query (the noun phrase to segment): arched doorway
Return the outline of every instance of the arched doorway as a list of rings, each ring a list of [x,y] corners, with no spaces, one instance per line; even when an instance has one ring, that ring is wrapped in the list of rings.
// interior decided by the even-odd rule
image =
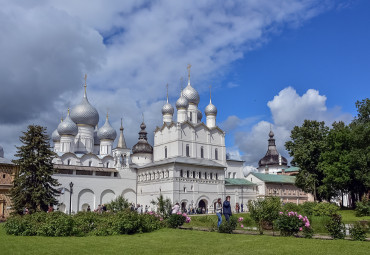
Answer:
[[[187,212],[186,209],[187,202],[186,204],[186,202],[182,202],[181,205],[181,211],[183,212]]]
[[[207,205],[206,201],[203,199],[199,201],[198,206],[199,212],[197,212],[203,214],[206,213]]]

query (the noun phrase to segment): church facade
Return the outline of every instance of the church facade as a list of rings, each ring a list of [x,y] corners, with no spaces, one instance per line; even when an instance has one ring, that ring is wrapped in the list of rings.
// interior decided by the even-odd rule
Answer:
[[[138,142],[131,149],[127,148],[121,124],[117,146],[113,147],[118,133],[110,124],[108,114],[104,125],[98,129],[99,116],[98,112],[88,101],[85,76],[85,90],[81,103],[69,110],[66,117],[52,134],[54,149],[58,156],[53,162],[56,172],[55,176],[61,184],[61,195],[58,199],[60,203],[59,210],[66,212],[74,212],[86,210],[89,205],[92,210],[100,204],[107,203],[121,195],[134,203],[147,206],[161,194],[175,203],[179,203],[183,209],[201,208],[209,212],[214,212],[214,205],[218,198],[224,199],[226,195],[231,195],[232,202],[236,203],[256,199],[257,193],[253,183],[242,181],[228,182],[226,174],[233,171],[231,178],[242,179],[243,161],[237,161],[226,158],[225,132],[216,125],[217,109],[211,98],[204,111],[206,122],[202,123],[203,113],[198,107],[200,99],[198,92],[194,89],[190,82],[190,67],[189,69],[188,84],[181,92],[175,106],[177,111],[177,118],[173,119],[175,108],[167,101],[162,108],[163,125],[154,130],[154,146],[150,145],[147,138],[146,126],[144,122],[140,125]]]

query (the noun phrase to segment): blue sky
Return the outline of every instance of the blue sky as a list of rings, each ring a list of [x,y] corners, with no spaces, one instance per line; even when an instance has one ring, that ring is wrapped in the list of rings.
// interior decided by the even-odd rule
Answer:
[[[124,123],[127,144],[132,147],[136,142],[142,113],[144,113],[150,139],[154,128],[162,123],[161,108],[165,101],[165,84],[169,83],[170,102],[174,104],[180,93],[180,77],[186,77],[186,65],[192,63],[191,83],[201,95],[200,109],[204,111],[209,99],[208,85],[213,85],[212,100],[218,109],[217,123],[227,132],[226,144],[229,152],[244,159],[248,165],[254,165],[266,152],[268,130],[272,127],[276,136],[278,148],[282,155],[288,156],[283,143],[288,140],[291,128],[302,123],[304,119],[322,120],[329,124],[339,120],[349,122],[356,113],[355,102],[369,96],[370,70],[370,14],[370,2],[363,0],[352,1],[316,0],[204,1],[194,0],[184,1],[148,0],[128,1],[112,0],[108,5],[104,0],[85,1],[2,1],[0,13],[0,55],[0,81],[2,92],[0,96],[0,107],[5,110],[0,112],[0,144],[4,147],[6,156],[12,158],[21,133],[30,123],[47,126],[49,134],[56,128],[61,116],[65,116],[67,109],[80,101],[83,93],[83,75],[88,74],[88,98],[100,113],[100,126],[104,123],[104,115],[109,111],[111,124],[119,130],[121,116]]]

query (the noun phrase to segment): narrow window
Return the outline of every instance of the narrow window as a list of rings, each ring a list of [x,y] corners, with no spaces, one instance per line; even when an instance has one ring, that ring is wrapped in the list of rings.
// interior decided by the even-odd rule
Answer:
[[[167,147],[165,147],[165,158],[167,158]]]
[[[201,158],[204,158],[204,149],[202,145],[201,150]]]
[[[197,177],[196,176],[196,172],[194,171],[193,171],[193,178]]]
[[[91,168],[92,164],[92,161],[89,161],[89,165]]]
[[[228,177],[230,180],[231,176],[231,172],[228,173]]]
[[[210,179],[213,179],[213,174],[211,172],[210,177]]]
[[[190,148],[188,143],[186,146],[186,156],[189,157],[190,157]]]
[[[236,176],[236,173],[233,173],[233,177],[235,180]]]
[[[187,171],[187,178],[189,178],[189,171]]]
[[[207,179],[207,173],[204,174],[205,179]]]
[[[215,152],[215,159],[218,160],[218,149],[216,147]]]
[[[180,170],[180,177],[183,177],[183,170]]]
[[[190,122],[192,122],[192,113],[190,113]]]
[[[68,165],[70,165],[71,161],[72,160],[68,159],[67,164]]]
[[[109,168],[109,162],[107,162],[106,165],[107,168]]]
[[[215,177],[217,181],[218,179],[218,174],[216,172]]]

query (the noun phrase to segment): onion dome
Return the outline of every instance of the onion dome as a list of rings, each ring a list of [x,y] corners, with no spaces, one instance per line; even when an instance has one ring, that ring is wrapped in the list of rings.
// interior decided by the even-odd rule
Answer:
[[[270,129],[269,136],[268,145],[268,149],[266,154],[263,158],[259,160],[258,165],[259,163],[259,167],[273,165],[282,165],[286,166],[288,162],[287,163],[287,159],[279,154],[276,148],[274,136],[274,133]]]
[[[217,115],[217,110],[216,106],[212,104],[211,97],[211,86],[210,89],[210,103],[206,106],[205,110],[205,114],[206,116],[211,115]]]
[[[202,112],[198,109],[197,114],[197,118],[198,122],[201,122],[203,116]]]
[[[106,121],[104,125],[98,130],[97,135],[100,140],[105,140],[103,139],[110,140],[115,140],[117,135],[116,131],[115,130],[110,124],[108,119],[108,115],[107,113]]]
[[[182,91],[180,97],[176,102],[176,106],[177,110],[182,109],[187,109],[189,105],[189,101],[183,96],[183,92]]]
[[[98,132],[98,125],[95,126],[94,135],[94,145],[100,145],[100,139],[99,139],[97,134]]]
[[[92,126],[96,126],[98,124],[99,120],[99,116],[98,112],[89,102],[87,98],[86,89],[86,75],[85,78],[85,86],[84,96],[82,100],[79,104],[72,108],[71,113],[71,118],[75,123],[79,124],[83,124]]]
[[[138,143],[133,146],[132,149],[133,154],[140,153],[145,153],[152,154],[153,152],[153,147],[148,143],[147,138],[147,133],[145,129],[147,127],[143,121],[142,124],[140,126],[141,130],[139,133],[139,139]]]
[[[183,94],[186,99],[188,100],[189,104],[199,105],[200,98],[198,92],[191,86],[190,81],[190,71],[191,65],[188,65],[188,84],[184,90],[183,89]]]
[[[200,100],[199,94],[198,93],[190,84],[190,79],[188,84],[183,91],[183,93],[184,97],[188,100],[189,104],[191,104],[198,105]]]
[[[170,103],[169,105],[168,96],[168,84],[166,85],[167,89],[167,100],[166,104],[162,107],[162,115],[167,115],[165,114],[172,115],[173,115],[174,111],[174,109],[172,105]]]
[[[74,123],[70,117],[70,112],[68,108],[68,112],[67,116],[64,121],[59,124],[57,130],[60,136],[67,135],[73,135],[73,136],[77,135],[78,131],[78,127],[77,127],[76,123]]]
[[[52,134],[51,137],[53,142],[55,143],[56,142],[60,142],[60,136],[57,130],[58,129],[55,129]]]

